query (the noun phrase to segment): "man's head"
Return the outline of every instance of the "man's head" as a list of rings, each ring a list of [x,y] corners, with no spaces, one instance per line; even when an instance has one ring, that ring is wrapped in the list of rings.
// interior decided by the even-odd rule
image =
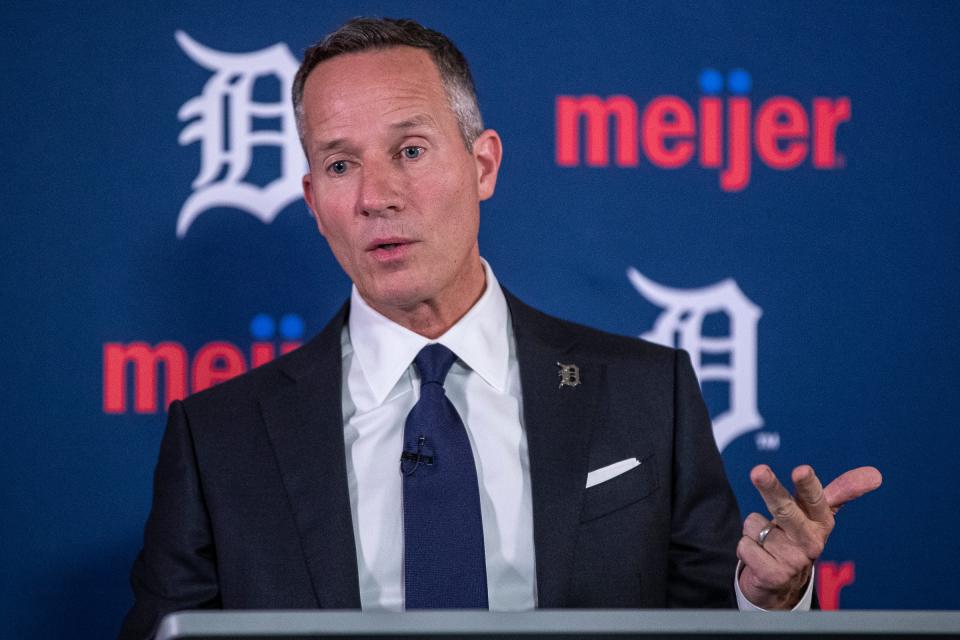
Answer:
[[[429,53],[440,74],[445,92],[451,108],[456,115],[465,145],[469,149],[484,127],[478,104],[474,82],[466,59],[452,41],[443,34],[427,28],[412,20],[381,18],[361,18],[352,19],[317,43],[306,50],[303,61],[294,80],[292,95],[298,131],[302,142],[304,138],[303,119],[303,91],[306,79],[314,68],[322,62],[339,55],[404,46],[419,48]]]
[[[463,124],[432,49],[390,44],[337,53],[315,63],[309,52],[298,76],[299,125],[310,171],[303,179],[304,197],[333,253],[364,299],[378,312],[430,338],[440,334],[468,310],[484,290],[484,273],[478,250],[479,202],[492,196],[501,157],[500,139],[493,130],[480,130],[465,138]],[[427,31],[404,22],[404,30]]]

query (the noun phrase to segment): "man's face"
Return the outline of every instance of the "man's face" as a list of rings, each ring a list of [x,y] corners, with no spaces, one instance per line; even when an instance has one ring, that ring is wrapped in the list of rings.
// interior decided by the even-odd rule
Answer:
[[[307,78],[303,99],[305,144],[311,169],[303,179],[305,199],[337,260],[370,305],[390,318],[392,310],[412,310],[424,303],[466,311],[483,289],[483,273],[478,251],[479,203],[493,194],[500,157],[500,141],[492,130],[482,134],[468,152],[442,85],[439,71],[426,51],[409,47],[394,48],[341,55],[320,63]]]

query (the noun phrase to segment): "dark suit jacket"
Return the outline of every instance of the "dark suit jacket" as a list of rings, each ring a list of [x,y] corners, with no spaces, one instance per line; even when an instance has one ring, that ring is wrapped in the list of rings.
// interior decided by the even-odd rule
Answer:
[[[538,607],[732,607],[736,544],[740,535],[739,513],[712,436],[710,421],[686,353],[561,321],[534,310],[507,293],[517,345],[531,473]],[[166,612],[198,608],[359,608],[357,564],[346,475],[341,402],[341,330],[349,311],[346,305],[320,334],[301,348],[251,372],[171,405],[155,476],[153,504],[131,579],[136,600],[123,625],[122,638],[146,638]],[[643,464],[607,482],[585,489],[587,472],[633,456]],[[559,387],[558,362],[578,364],[582,381],[578,387]]]

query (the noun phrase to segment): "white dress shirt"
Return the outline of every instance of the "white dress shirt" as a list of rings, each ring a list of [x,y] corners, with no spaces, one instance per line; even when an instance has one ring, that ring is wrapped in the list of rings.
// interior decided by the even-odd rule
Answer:
[[[484,263],[487,284],[481,297],[462,319],[436,340],[428,339],[394,323],[371,308],[353,287],[349,319],[342,334],[342,400],[348,482],[355,538],[362,609],[401,611],[404,607],[404,583],[402,501],[402,478],[399,468],[405,419],[419,397],[420,381],[412,360],[424,346],[438,341],[459,356],[445,379],[445,392],[463,420],[477,466],[486,563],[489,609],[496,611],[531,610],[536,606],[532,503],[527,443],[522,421],[522,396],[512,328],[504,295],[488,264]]]
[[[445,379],[445,392],[464,422],[477,468],[483,528],[489,607],[491,611],[519,611],[535,609],[537,600],[531,488],[527,442],[522,420],[522,399],[515,341],[506,300],[490,266],[484,261],[486,285],[483,295],[461,320],[434,341],[396,324],[370,307],[353,286],[349,319],[342,333],[342,404],[347,472],[357,559],[362,610],[404,610],[404,581],[402,501],[402,478],[399,467],[406,416],[419,398],[420,381],[412,360],[424,346],[438,341],[459,356]],[[758,610],[741,592],[734,576],[738,604],[741,610]],[[812,582],[797,609],[809,608]]]

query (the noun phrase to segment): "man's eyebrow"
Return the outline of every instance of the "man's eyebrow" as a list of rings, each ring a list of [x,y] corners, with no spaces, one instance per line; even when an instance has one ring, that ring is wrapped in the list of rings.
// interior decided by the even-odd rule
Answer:
[[[338,138],[316,143],[313,147],[313,152],[324,152],[333,149],[338,149],[347,145],[347,140],[344,138]]]
[[[426,127],[436,129],[437,126],[433,118],[425,114],[419,114],[390,125],[392,129],[408,129],[420,127]]]
[[[390,128],[396,130],[404,130],[422,127],[436,130],[438,127],[434,119],[428,115],[424,114],[419,114],[391,124]],[[316,153],[326,152],[332,150],[345,148],[350,146],[350,141],[346,138],[334,138],[336,139],[325,140],[312,145],[312,151]]]

